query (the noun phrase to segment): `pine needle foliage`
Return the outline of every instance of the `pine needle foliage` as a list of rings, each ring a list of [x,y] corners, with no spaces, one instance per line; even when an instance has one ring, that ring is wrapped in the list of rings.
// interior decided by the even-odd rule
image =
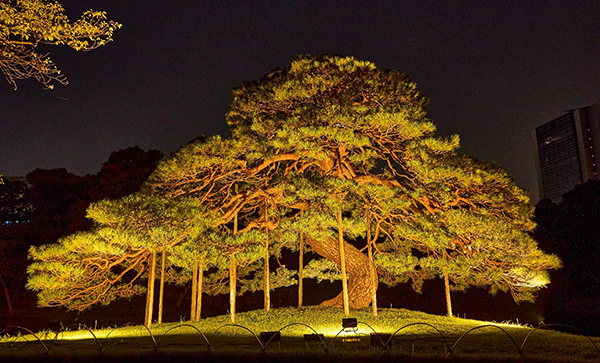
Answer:
[[[510,291],[516,301],[532,301],[536,291],[549,283],[547,270],[560,267],[558,258],[541,252],[530,235],[535,225],[531,220],[533,209],[525,191],[517,187],[504,169],[458,153],[459,137],[437,138],[434,125],[427,117],[427,100],[408,77],[399,71],[382,69],[369,62],[348,57],[328,56],[299,56],[286,67],[274,70],[258,81],[247,82],[233,91],[234,99],[226,118],[233,135],[227,139],[219,136],[199,138],[160,163],[139,195],[118,201],[101,201],[87,211],[100,227],[87,238],[99,239],[97,251],[79,250],[65,239],[58,245],[33,249],[30,287],[41,292],[41,305],[77,304],[68,299],[47,299],[43,294],[64,294],[54,264],[69,256],[80,269],[69,272],[72,276],[86,275],[86,254],[103,259],[141,254],[138,259],[120,260],[112,270],[104,270],[78,286],[79,290],[95,285],[100,277],[114,282],[98,294],[97,302],[109,301],[114,293],[131,294],[139,290],[120,290],[116,281],[127,275],[110,275],[128,269],[142,275],[150,252],[166,249],[172,267],[188,280],[196,269],[210,271],[201,286],[210,294],[229,292],[233,321],[236,294],[263,289],[268,303],[268,290],[295,283],[295,272],[280,266],[273,271],[268,264],[270,256],[280,256],[282,249],[298,251],[301,235],[311,250],[325,258],[309,262],[305,275],[320,279],[337,279],[340,272],[347,272],[347,296],[340,294],[323,305],[362,308],[373,302],[379,281],[391,285],[411,281],[417,291],[425,280],[445,276],[458,291],[473,286],[487,286],[491,292]],[[44,258],[47,249],[61,256]],[[125,279],[121,283],[133,289],[135,284]],[[45,279],[57,284],[55,289]]]
[[[38,292],[38,303],[39,307],[63,306],[75,310],[84,310],[97,303],[108,304],[117,298],[129,298],[146,290],[136,282],[147,276],[151,252],[162,251],[165,247],[168,251],[174,246],[190,239],[195,239],[206,230],[199,217],[206,210],[196,201],[191,199],[174,202],[145,195],[136,194],[117,200],[103,200],[91,205],[88,210],[88,217],[95,221],[97,228],[88,232],[82,232],[62,238],[57,244],[44,245],[40,247],[30,247],[30,258],[34,261],[28,268],[29,277],[27,287]],[[176,271],[169,271],[168,278],[174,282],[180,282],[181,278]]]
[[[0,68],[9,84],[17,88],[16,81],[21,79],[34,78],[46,88],[50,89],[54,87],[54,81],[64,85],[69,84],[65,76],[50,59],[48,55],[40,54],[35,50],[39,44],[51,45],[64,45],[79,51],[89,51],[111,42],[114,31],[120,28],[121,24],[107,19],[106,12],[90,10],[83,13],[80,18],[75,21],[70,21],[64,12],[64,8],[58,2],[51,0],[2,0],[0,4]]]

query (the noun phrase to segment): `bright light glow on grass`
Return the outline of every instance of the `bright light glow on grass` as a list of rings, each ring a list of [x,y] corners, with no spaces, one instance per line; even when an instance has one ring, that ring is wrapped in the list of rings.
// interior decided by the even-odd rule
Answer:
[[[491,324],[502,327],[519,328],[526,328],[526,327],[519,323],[508,321],[509,322],[505,322],[497,323],[495,322],[491,323]]]
[[[57,340],[75,340],[94,339],[94,338],[90,332],[86,330],[80,330],[76,331],[64,332],[59,333],[56,339]],[[94,333],[98,339],[102,338],[104,337],[99,336],[98,332],[94,332]]]
[[[74,331],[66,331],[58,333],[56,340],[77,340],[94,339],[94,335],[96,339],[125,338],[131,338],[145,336],[149,336],[149,334],[143,326],[139,326],[135,327],[131,327],[108,329],[92,330],[82,329]],[[55,336],[53,332],[48,335],[52,338]]]
[[[340,337],[344,337],[354,335],[368,335],[371,331],[368,327],[359,325],[356,329],[352,328],[353,329],[346,329],[342,331],[342,327],[340,322],[332,322],[332,323],[315,327],[315,329],[318,333],[322,334],[327,337],[333,337],[337,335]]]

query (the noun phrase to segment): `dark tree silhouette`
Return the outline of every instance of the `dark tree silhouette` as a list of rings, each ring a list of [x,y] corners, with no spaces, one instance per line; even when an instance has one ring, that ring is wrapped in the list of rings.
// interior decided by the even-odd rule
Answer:
[[[600,332],[597,325],[597,318],[600,314],[600,276],[598,272],[600,265],[600,181],[592,180],[578,186],[564,195],[562,200],[558,205],[546,199],[539,201],[536,207],[535,218],[538,224],[534,234],[543,248],[558,255],[563,261],[564,268],[552,274],[555,282],[550,286],[545,309],[545,316],[549,322],[557,322],[584,327],[595,333]]]

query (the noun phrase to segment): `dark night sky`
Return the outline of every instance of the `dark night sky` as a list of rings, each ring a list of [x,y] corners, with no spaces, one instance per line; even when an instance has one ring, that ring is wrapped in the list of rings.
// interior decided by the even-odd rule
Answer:
[[[35,169],[63,167],[76,174],[96,173],[112,151],[136,145],[144,149],[158,149],[168,155],[196,136],[227,132],[224,115],[231,100],[231,89],[246,80],[258,79],[273,68],[284,66],[298,54],[336,53],[374,62],[377,66],[402,70],[417,83],[419,89],[431,99],[430,114],[441,135],[460,134],[463,146],[462,152],[506,167],[519,185],[529,189],[535,202],[537,198],[532,130],[569,109],[587,106],[600,100],[600,2],[596,1],[300,1],[173,1],[61,0],[72,19],[88,8],[107,11],[110,18],[123,24],[112,43],[91,52],[76,52],[68,48],[46,47],[39,52],[47,52],[69,79],[70,85],[47,92],[33,80],[21,81],[16,92],[8,83],[0,84],[0,175],[21,176]]]

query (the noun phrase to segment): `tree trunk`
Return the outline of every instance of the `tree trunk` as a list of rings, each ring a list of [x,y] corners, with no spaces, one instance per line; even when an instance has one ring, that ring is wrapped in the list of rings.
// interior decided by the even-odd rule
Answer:
[[[347,317],[349,314],[349,308],[348,285],[346,271],[345,253],[344,249],[343,226],[342,213],[339,209],[337,214],[338,230],[338,236],[339,250],[340,260],[339,264],[341,268],[342,282],[342,288],[343,300],[344,312]]]
[[[0,282],[2,285],[3,292],[6,300],[7,304],[8,311],[10,316],[14,315],[14,310],[12,305],[9,291],[5,281],[0,273]]]
[[[303,303],[303,269],[304,246],[303,235],[301,232],[300,236],[300,240],[299,261],[298,284],[298,308],[302,307]]]
[[[230,261],[230,270],[229,274],[230,282],[230,314],[231,324],[235,324],[236,300],[236,290],[237,270],[237,266],[235,256],[231,256]]]
[[[451,298],[450,292],[449,277],[447,272],[445,270],[444,275],[445,293],[447,308],[447,316],[451,317],[453,316]]]
[[[151,258],[149,262],[149,271],[147,291],[146,305],[145,324],[148,327],[150,327],[152,323],[153,310],[154,294],[155,277],[156,263],[156,253],[154,250],[151,254]]]
[[[230,269],[229,274],[230,282],[229,280],[230,290],[230,315],[231,323],[235,324],[236,301],[236,297],[237,269],[237,264],[236,260],[235,255],[230,256]],[[238,228],[238,214],[236,213],[234,217],[233,234],[237,236]],[[236,195],[238,191],[238,186],[236,183],[235,188]]]
[[[349,305],[351,309],[358,309],[366,307],[371,303],[372,297],[372,291],[377,289],[378,282],[377,275],[372,279],[369,273],[364,272],[374,269],[367,256],[361,252],[351,244],[344,242],[346,270],[348,277],[348,289]],[[340,258],[339,241],[333,238],[317,241],[305,235],[305,239],[309,246],[318,254],[323,257],[331,260],[340,265]],[[343,307],[343,295],[341,292],[337,297],[323,302],[321,305]]]
[[[377,305],[377,300],[375,284],[376,275],[376,271],[374,267],[373,260],[373,255],[372,248],[375,238],[372,238],[371,233],[370,226],[370,222],[371,221],[367,220],[367,235],[368,253],[368,257],[371,267],[369,270],[369,274],[371,279],[373,283],[371,287],[372,311],[373,316],[378,316]],[[378,227],[377,225],[375,236],[379,235],[378,234]]]
[[[264,273],[264,307],[265,311],[270,312],[270,278],[269,255],[269,242],[268,229],[265,229],[266,234],[265,243],[265,250]]]
[[[203,293],[203,265],[201,262],[198,266],[198,270],[197,275],[198,275],[197,284],[196,307],[195,316],[196,321],[199,321],[201,318],[202,295]]]
[[[198,288],[197,284],[198,278],[198,264],[199,263],[195,262],[192,267],[192,284],[191,299],[191,303],[190,320],[193,321],[197,321],[196,315],[197,293]]]
[[[163,313],[163,309],[164,289],[165,270],[166,256],[165,249],[163,246],[161,257],[161,271],[160,284],[159,299],[158,320],[158,324],[162,324]]]

